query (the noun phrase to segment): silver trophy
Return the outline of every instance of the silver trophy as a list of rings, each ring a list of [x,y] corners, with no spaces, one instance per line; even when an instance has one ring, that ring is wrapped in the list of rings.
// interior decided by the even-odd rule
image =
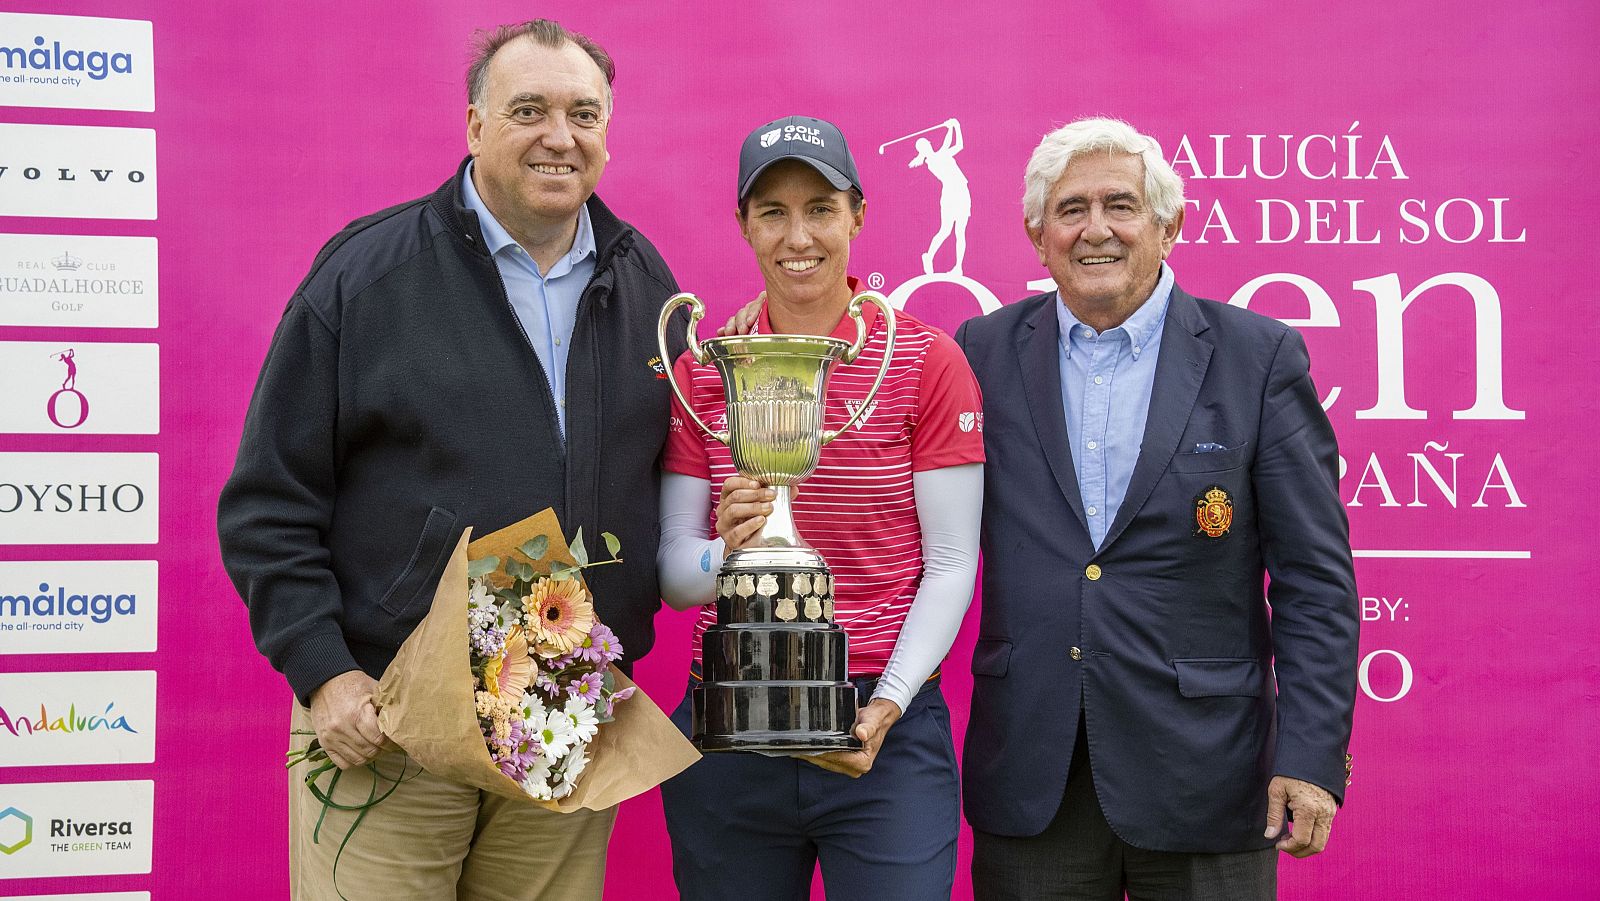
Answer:
[[[848,637],[834,621],[834,582],[825,560],[799,536],[792,515],[793,490],[816,470],[822,448],[852,427],[870,406],[890,366],[895,332],[895,311],[881,295],[869,291],[851,299],[847,312],[857,325],[854,344],[834,337],[799,335],[741,335],[698,341],[695,328],[704,315],[704,306],[693,294],[675,294],[662,309],[657,329],[662,360],[671,361],[666,339],[670,318],[681,305],[691,308],[686,341],[694,360],[717,368],[727,402],[727,430],[713,430],[699,418],[668,369],[672,389],[695,425],[729,448],[737,471],[774,489],[776,497],[756,545],[729,552],[716,578],[718,625],[707,629],[702,640],[703,680],[693,689],[693,742],[702,750],[826,751],[861,747],[851,732],[857,713],[857,692],[848,678]],[[827,381],[835,362],[852,363],[866,346],[863,304],[876,304],[884,318],[886,352],[870,390],[840,430],[823,428]]]

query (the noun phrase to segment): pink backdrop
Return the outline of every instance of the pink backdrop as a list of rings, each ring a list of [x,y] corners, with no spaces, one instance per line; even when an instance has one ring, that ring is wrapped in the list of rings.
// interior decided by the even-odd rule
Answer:
[[[921,273],[920,257],[938,225],[938,185],[926,169],[907,169],[912,144],[876,145],[953,117],[961,122],[973,204],[965,273],[1005,303],[1043,276],[1020,227],[1020,172],[1038,136],[1054,125],[1089,113],[1121,116],[1161,139],[1195,202],[1172,266],[1188,291],[1225,301],[1258,276],[1276,276],[1248,302],[1263,313],[1303,320],[1319,388],[1341,391],[1329,408],[1349,470],[1343,481],[1364,604],[1364,682],[1356,713],[1354,782],[1328,852],[1280,867],[1285,898],[1590,897],[1597,889],[1587,815],[1597,807],[1594,484],[1583,462],[1595,439],[1596,329],[1579,248],[1596,191],[1599,81],[1590,60],[1600,12],[1569,0],[1513,17],[1495,3],[1270,5],[1230,1],[985,4],[741,3],[710,14],[698,3],[261,4],[11,0],[9,10],[147,19],[154,23],[155,112],[0,108],[0,121],[155,128],[161,209],[156,221],[0,218],[0,233],[154,235],[160,242],[162,324],[157,330],[2,328],[0,341],[159,341],[162,423],[158,436],[0,436],[0,451],[158,451],[162,492],[158,546],[7,546],[3,560],[159,559],[161,604],[158,652],[93,656],[0,654],[0,672],[156,669],[160,677],[154,764],[0,768],[0,783],[153,778],[157,814],[151,875],[8,880],[0,858],[0,895],[150,890],[157,899],[285,897],[283,748],[288,690],[252,647],[242,608],[218,561],[214,514],[252,385],[279,312],[324,239],[357,215],[433,190],[464,153],[462,72],[471,29],[542,13],[598,37],[618,60],[617,103],[602,196],[658,244],[681,281],[724,314],[759,285],[731,219],[737,141],[750,127],[791,111],[832,118],[853,141],[869,200],[867,226],[854,248],[853,272],[890,292]],[[625,804],[611,847],[610,899],[671,896],[670,859],[657,794]],[[662,612],[658,647],[638,668],[641,683],[669,709],[683,691],[689,617]],[[942,282],[917,291],[906,308],[949,331],[980,308],[968,290]],[[974,614],[944,671],[959,736],[965,725]],[[968,898],[965,834],[955,897]],[[1401,313],[1406,295],[1436,276],[1443,279]],[[1457,494],[1453,504],[1418,456]]]

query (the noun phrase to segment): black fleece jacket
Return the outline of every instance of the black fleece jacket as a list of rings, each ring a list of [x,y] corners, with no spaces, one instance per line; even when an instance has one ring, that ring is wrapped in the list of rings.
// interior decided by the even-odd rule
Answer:
[[[569,536],[581,526],[591,548],[603,529],[621,538],[624,563],[586,572],[601,618],[617,633],[631,661],[650,650],[659,598],[655,566],[660,453],[669,427],[669,391],[655,341],[658,311],[678,286],[653,245],[593,196],[587,204],[597,243],[597,268],[579,303],[568,363],[567,436],[563,443],[548,380],[512,309],[475,217],[461,202],[462,168],[433,194],[357,220],[327,242],[284,312],[254,391],[233,473],[220,495],[219,530],[224,566],[248,606],[254,640],[303,702],[326,680],[356,668],[378,677],[430,607],[433,587],[464,528],[481,536],[552,506]],[[682,350],[683,328],[673,327],[674,355]]]

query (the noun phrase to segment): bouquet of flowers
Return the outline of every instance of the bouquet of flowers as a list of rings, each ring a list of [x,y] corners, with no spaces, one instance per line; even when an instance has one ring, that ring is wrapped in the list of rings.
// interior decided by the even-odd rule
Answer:
[[[591,563],[579,533],[569,549],[553,511],[547,510],[472,542],[469,528],[457,544],[438,583],[432,606],[381,677],[373,698],[383,734],[406,754],[408,763],[462,784],[566,812],[584,808],[601,811],[648,790],[688,767],[700,756],[664,713],[614,665],[624,652],[616,637],[597,617],[581,572],[589,567],[621,563],[617,538],[603,534],[611,559]],[[288,766],[307,764],[306,784],[327,810],[362,811],[384,800],[407,776],[373,772],[385,786],[364,799],[334,799],[338,772],[314,740],[288,755]]]
[[[487,555],[469,563],[468,630],[477,717],[488,751],[497,768],[536,800],[547,801],[570,797],[589,761],[589,748],[602,726],[613,721],[616,704],[634,694],[634,687],[619,688],[611,666],[624,652],[616,637],[595,615],[593,601],[577,572],[587,567],[619,562],[620,542],[611,533],[601,533],[612,559],[590,563],[580,529],[569,550],[574,563],[553,562],[548,575],[539,575],[533,563]],[[530,561],[545,559],[549,550],[548,537],[539,534],[517,548]]]

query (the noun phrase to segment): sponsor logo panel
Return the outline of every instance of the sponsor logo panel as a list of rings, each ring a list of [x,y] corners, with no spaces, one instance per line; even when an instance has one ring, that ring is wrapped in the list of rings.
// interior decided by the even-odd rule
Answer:
[[[132,764],[153,762],[155,749],[156,675],[154,671],[0,673],[0,767],[94,764]]]
[[[157,649],[158,585],[158,563],[152,561],[96,561],[0,562],[0,654],[46,654],[152,652]]]
[[[158,541],[158,454],[149,453],[0,453],[0,544],[150,544]]]
[[[57,434],[155,434],[159,432],[159,346],[153,343],[133,344],[78,342],[0,342],[0,385],[7,387],[0,395],[0,433]]]
[[[156,173],[156,137],[153,129],[0,123],[0,216],[24,216],[153,220],[157,214]]]
[[[81,893],[25,896],[14,897],[10,901],[151,901],[151,894],[147,892],[114,892],[110,893]]]
[[[150,873],[153,814],[153,781],[136,781],[0,784],[0,879],[37,877],[136,874]]]
[[[153,30],[150,21],[38,14],[0,13],[0,106],[147,111],[154,111]]]
[[[158,276],[157,239],[152,237],[78,236],[24,234],[0,234],[0,326],[70,326],[120,328],[155,328],[158,324]]]

